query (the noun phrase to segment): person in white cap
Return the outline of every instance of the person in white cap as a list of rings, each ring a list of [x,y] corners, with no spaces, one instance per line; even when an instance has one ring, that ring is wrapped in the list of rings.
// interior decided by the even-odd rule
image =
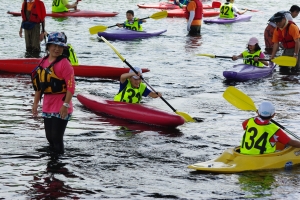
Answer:
[[[272,153],[276,151],[276,146],[279,142],[284,145],[289,145],[295,147],[300,148],[300,141],[289,138],[285,132],[276,125],[270,121],[275,115],[275,108],[271,102],[265,101],[260,104],[257,112],[258,116],[245,120],[242,124],[245,131],[241,144],[240,151],[243,154],[247,154],[252,155]]]
[[[252,59],[244,59],[244,63],[249,65],[253,65],[259,67],[269,66],[267,61],[259,61],[259,58],[263,59],[265,56],[261,49],[259,45],[258,39],[255,37],[251,37],[253,38],[250,38],[248,43],[247,46],[247,50],[246,50],[239,55],[238,56],[234,55],[232,56],[232,60],[236,60],[240,58],[254,58]]]
[[[120,80],[120,88],[118,94],[115,95],[114,100],[115,101],[125,102],[130,103],[140,103],[142,96],[146,97],[149,96],[153,98],[161,97],[162,95],[158,91],[158,94],[155,93],[148,89],[145,83],[142,83],[142,81],[140,77],[142,75],[142,71],[139,67],[134,67],[134,69],[138,72],[138,76],[133,70],[130,69],[128,73],[125,73],[121,75]]]

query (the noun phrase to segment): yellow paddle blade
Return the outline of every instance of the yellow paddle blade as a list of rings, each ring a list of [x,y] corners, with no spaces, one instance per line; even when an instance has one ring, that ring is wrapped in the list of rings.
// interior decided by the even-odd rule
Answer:
[[[251,111],[255,111],[257,110],[255,105],[251,98],[245,94],[243,92],[232,86],[231,86],[227,88],[223,94],[223,97],[230,103],[236,107],[242,110]]]
[[[124,63],[125,59],[126,58],[122,58],[124,57],[118,52],[114,46],[110,43],[102,36],[101,37],[101,38],[106,44],[110,46],[119,57]]]
[[[211,54],[195,54],[198,56],[205,56],[213,58],[217,57],[216,56]]]
[[[158,12],[151,15],[150,18],[157,20],[158,19],[166,18],[168,14],[166,10],[163,11],[159,12]]]
[[[285,56],[280,56],[278,57],[277,57],[271,60],[273,62],[279,65],[284,66],[295,67],[296,65],[297,59],[295,57]]]
[[[90,28],[89,29],[90,34],[97,34],[98,32],[102,32],[106,30],[107,28],[107,26],[97,25],[99,26],[94,26]]]
[[[196,122],[191,116],[186,113],[177,111],[175,113],[182,117],[183,119],[184,117],[185,122]]]

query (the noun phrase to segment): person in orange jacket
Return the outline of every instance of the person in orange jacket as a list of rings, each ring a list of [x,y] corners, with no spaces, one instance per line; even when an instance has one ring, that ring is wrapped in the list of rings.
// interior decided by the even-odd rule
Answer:
[[[187,31],[189,32],[188,35],[193,36],[200,36],[201,34],[201,28],[203,13],[203,6],[201,1],[199,0],[191,0],[187,5],[187,9],[186,7],[187,12],[186,19],[188,20],[187,25]]]
[[[21,26],[19,32],[19,36],[22,37],[22,29],[24,29],[25,35],[26,52],[40,52],[40,41],[43,40],[44,36],[43,31],[44,33],[46,10],[43,2],[39,0],[24,0],[21,11],[22,21]],[[42,32],[41,29],[41,24],[42,26]]]

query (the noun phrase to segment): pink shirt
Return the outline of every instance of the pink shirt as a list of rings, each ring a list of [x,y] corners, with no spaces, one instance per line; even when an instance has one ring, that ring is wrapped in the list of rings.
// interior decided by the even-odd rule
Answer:
[[[65,58],[58,62],[58,63],[54,64],[54,72],[56,75],[58,77],[65,80],[67,88],[67,90],[74,94],[75,90],[75,85],[74,70],[72,66],[69,61]],[[65,94],[44,94],[43,102],[42,111],[48,113],[59,113],[60,110],[64,102],[63,98],[64,98]],[[49,60],[47,57],[41,65],[41,67],[45,68],[50,66]],[[72,101],[69,102],[70,106],[68,109],[68,113],[72,113],[73,112],[73,108]]]

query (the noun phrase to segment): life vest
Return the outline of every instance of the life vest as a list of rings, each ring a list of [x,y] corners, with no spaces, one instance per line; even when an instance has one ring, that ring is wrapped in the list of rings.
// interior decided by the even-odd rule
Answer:
[[[284,37],[283,35],[283,31],[279,28],[277,28],[278,34],[278,39],[282,44],[285,49],[287,49],[294,48],[295,46],[295,42],[293,38],[289,33],[289,28],[291,24],[295,24],[293,25],[297,26],[294,22],[290,21],[289,20],[288,24],[285,29],[286,31]]]
[[[25,0],[22,5],[21,15],[22,17],[22,21],[28,21],[36,23],[40,23],[44,22],[44,21],[46,14],[46,10],[44,4],[44,3],[39,0],[35,0],[31,10],[29,19],[26,18],[27,4],[26,0]]]
[[[42,94],[53,94],[66,93],[67,91],[65,80],[58,77],[56,75],[54,72],[54,65],[66,57],[62,56],[60,56],[52,63],[51,63],[49,67],[45,68],[41,67],[41,65],[48,56],[44,57],[46,58],[43,58],[39,65],[33,70],[31,74],[31,78],[34,90],[37,91],[41,91]]]
[[[144,92],[146,88],[146,86],[144,83],[140,83],[140,84],[139,88],[133,88],[129,80],[127,80],[128,82],[125,88],[116,95],[115,94],[114,101],[115,101],[131,103],[140,103],[141,99],[142,99],[142,95]]]
[[[227,3],[223,4],[220,8],[220,13],[219,18],[224,18],[231,19],[235,18],[235,16],[233,10],[233,4],[231,3]]]
[[[279,129],[279,127],[272,123],[265,125],[259,125],[255,123],[254,118],[250,118],[247,124],[247,126],[241,144],[240,153],[245,154],[253,155],[271,153],[275,152],[276,148],[275,144],[272,145],[269,141],[273,136]]]
[[[243,54],[242,52],[243,58],[250,58],[259,57],[261,53],[261,50],[259,50],[252,54],[247,50],[243,52]],[[257,62],[252,59],[244,59],[244,63],[246,64],[255,66],[260,67],[264,67],[264,64],[263,63],[258,61],[259,62]]]
[[[136,31],[143,31],[143,29],[141,25],[140,26],[139,22],[137,18],[132,19],[134,20],[133,23],[132,23],[127,20],[125,21],[124,26],[125,28]]]
[[[201,20],[203,16],[203,7],[202,3],[198,0],[194,0],[195,4],[196,2],[196,7],[194,19],[192,20]],[[186,10],[185,12],[186,18],[187,19],[189,19],[190,14],[191,13]],[[192,1],[188,2],[191,3],[191,2]]]
[[[52,7],[52,12],[67,12],[69,11],[67,7],[66,9],[66,7],[62,2],[62,0],[53,0]]]
[[[72,44],[68,44],[67,43],[68,47],[64,48],[63,55],[68,58],[68,59],[72,65],[72,66],[76,66],[79,65],[77,57],[75,52],[72,46],[70,45]]]

